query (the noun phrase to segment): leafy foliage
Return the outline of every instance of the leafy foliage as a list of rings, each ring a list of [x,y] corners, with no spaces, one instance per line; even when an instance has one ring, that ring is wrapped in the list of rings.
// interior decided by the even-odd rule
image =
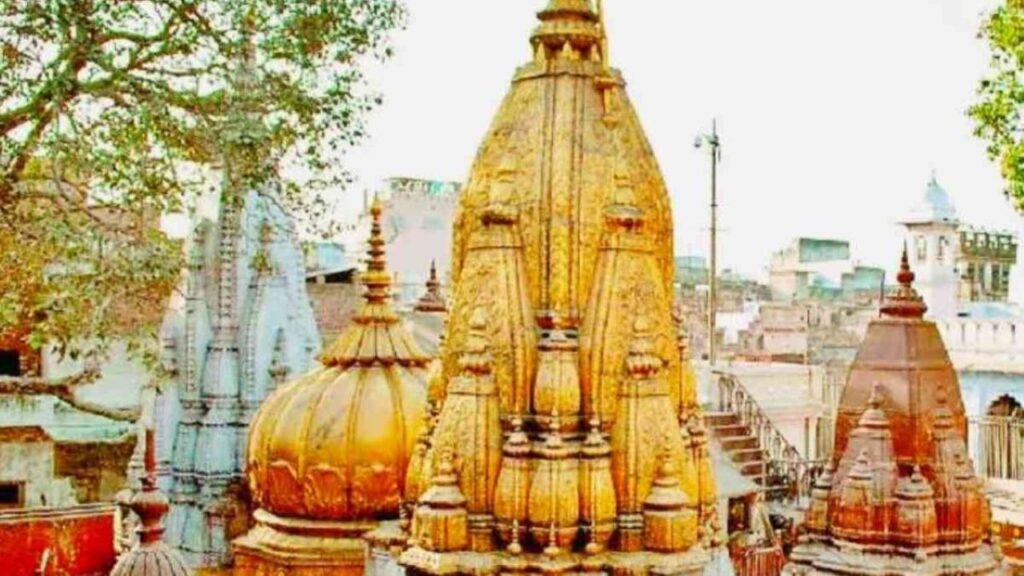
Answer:
[[[1024,211],[1024,120],[1021,115],[1021,109],[1024,104],[1024,86],[1021,81],[1024,70],[1024,0],[1006,0],[1005,4],[996,9],[985,23],[982,34],[988,40],[992,53],[990,74],[980,82],[978,90],[979,101],[969,109],[969,114],[975,121],[975,134],[986,141],[989,157],[998,161],[1006,186],[1005,193],[1014,203],[1018,210]]]
[[[212,187],[208,168],[223,162],[223,150],[256,150],[288,167],[282,186],[283,201],[321,232],[330,231],[332,203],[326,193],[342,189],[351,180],[343,168],[343,153],[365,135],[361,119],[379,99],[367,90],[360,67],[369,59],[389,57],[388,32],[403,23],[404,11],[398,0],[4,0],[0,5],[0,261],[0,330],[25,321],[34,324],[33,342],[56,342],[66,351],[75,352],[74,342],[104,339],[140,328],[152,331],[152,322],[125,322],[125,314],[159,310],[180,269],[181,248],[157,230],[160,215],[185,210]],[[239,106],[260,124],[258,148],[224,141]],[[267,170],[257,170],[249,176],[264,179]]]

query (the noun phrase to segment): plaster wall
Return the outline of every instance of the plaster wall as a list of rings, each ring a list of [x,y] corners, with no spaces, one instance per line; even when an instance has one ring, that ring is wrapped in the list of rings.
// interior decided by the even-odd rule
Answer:
[[[49,441],[29,441],[10,441],[0,442],[0,482],[24,482],[24,507],[29,508],[45,506],[66,506],[76,503],[69,479],[54,479],[54,444]]]
[[[949,352],[951,359],[958,370],[1010,372],[1016,374],[1024,374],[1024,318],[988,319],[957,318],[936,320],[936,324]]]

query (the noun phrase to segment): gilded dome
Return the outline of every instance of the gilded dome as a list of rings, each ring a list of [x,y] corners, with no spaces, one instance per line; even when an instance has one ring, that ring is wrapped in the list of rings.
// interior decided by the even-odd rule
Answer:
[[[266,399],[251,423],[248,448],[248,478],[254,501],[261,509],[281,517],[342,521],[365,520],[397,516],[409,459],[424,420],[428,358],[401,326],[399,318],[390,305],[390,277],[385,266],[380,203],[375,201],[371,210],[372,222],[367,271],[361,278],[366,287],[365,304],[352,323],[320,359],[324,366],[282,386]]]

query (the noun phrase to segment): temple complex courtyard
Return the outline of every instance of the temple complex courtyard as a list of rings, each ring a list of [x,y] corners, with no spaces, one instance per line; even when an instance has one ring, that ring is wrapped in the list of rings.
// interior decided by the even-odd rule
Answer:
[[[0,576],[420,576],[483,575],[750,576],[1008,576],[1024,574],[1024,269],[1019,266],[1024,204],[1024,5],[1016,0],[874,0],[845,7],[818,2],[550,0],[504,2],[367,0],[131,0],[7,1],[0,14],[0,351]]]

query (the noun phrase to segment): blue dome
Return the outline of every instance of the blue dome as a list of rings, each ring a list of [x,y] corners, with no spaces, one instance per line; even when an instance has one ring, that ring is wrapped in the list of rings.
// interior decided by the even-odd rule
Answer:
[[[946,190],[938,183],[934,173],[928,184],[923,202],[914,208],[904,223],[911,224],[938,223],[958,223],[956,210]]]

